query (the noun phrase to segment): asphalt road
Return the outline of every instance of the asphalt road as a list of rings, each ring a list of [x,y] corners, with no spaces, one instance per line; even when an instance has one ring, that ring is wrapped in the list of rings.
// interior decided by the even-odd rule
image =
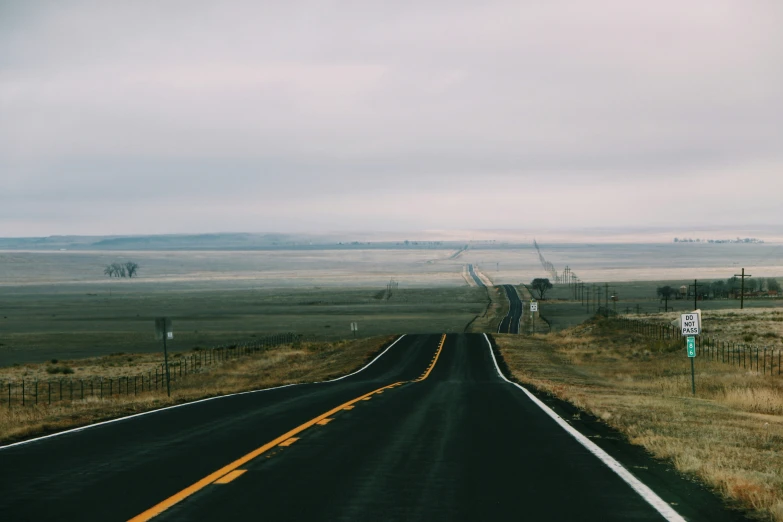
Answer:
[[[499,377],[487,337],[476,334],[405,336],[363,372],[336,382],[297,386],[218,399],[175,408],[0,450],[0,517],[4,522],[61,520],[100,521],[129,520],[172,498],[154,521],[247,520],[498,521],[509,520],[550,521],[659,521],[665,518],[613,470],[547,414],[523,390]],[[686,480],[648,474],[666,509],[672,501],[692,520],[732,520],[715,499]]]
[[[505,333],[518,334],[523,310],[523,304],[516,290],[513,285],[501,285],[505,291],[509,301],[509,309],[508,313],[501,322],[498,328],[498,333]]]
[[[475,271],[473,264],[468,264],[467,266],[470,275],[479,287],[483,287],[486,286],[483,281],[479,278]]]

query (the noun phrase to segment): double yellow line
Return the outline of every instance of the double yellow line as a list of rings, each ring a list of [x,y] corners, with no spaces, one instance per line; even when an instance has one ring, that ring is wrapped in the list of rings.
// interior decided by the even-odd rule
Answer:
[[[325,424],[330,421],[331,416],[341,411],[353,409],[355,403],[365,400],[369,400],[374,395],[402,385],[406,381],[401,381],[377,389],[340,405],[302,424],[218,470],[140,514],[130,519],[129,522],[142,522],[149,521],[183,500],[213,483],[227,483],[246,471],[237,469],[276,446],[287,446],[296,441],[292,437],[317,424]],[[443,334],[436,352],[430,364],[423,374],[413,382],[421,382],[429,376],[439,357],[447,336]]]
[[[419,382],[427,378],[434,367],[438,359],[446,339],[446,334],[443,334],[441,339],[437,350],[429,366],[425,371],[419,378],[414,381]]]

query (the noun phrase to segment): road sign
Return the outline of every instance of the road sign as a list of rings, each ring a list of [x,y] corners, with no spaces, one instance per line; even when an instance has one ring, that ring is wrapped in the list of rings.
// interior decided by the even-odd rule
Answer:
[[[696,357],[696,346],[695,337],[690,336],[686,338],[687,344],[687,355],[691,358]]]
[[[164,334],[164,330],[167,339],[173,339],[173,333],[172,322],[170,318],[155,318],[155,338],[159,340],[163,339]]]
[[[699,335],[701,329],[700,318],[700,314],[696,312],[691,313],[681,314],[681,324],[682,336],[692,336]]]
[[[169,339],[173,339],[173,332],[172,323],[171,318],[161,317],[155,319],[156,339],[159,340],[163,339],[164,359],[167,394],[170,398],[170,372],[168,360],[166,340]]]
[[[530,311],[533,312],[537,312],[538,310],[538,302],[534,301],[531,301],[530,306]]]

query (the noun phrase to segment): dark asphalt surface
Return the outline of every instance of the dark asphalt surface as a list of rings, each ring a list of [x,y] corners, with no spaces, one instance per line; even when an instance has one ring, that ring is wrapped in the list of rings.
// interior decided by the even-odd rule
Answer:
[[[483,282],[477,275],[474,269],[474,268],[473,264],[468,264],[467,266],[470,275],[479,287],[484,287],[486,286]]]
[[[5,522],[63,520],[108,521],[129,519],[291,429],[361,395],[397,381],[409,381],[335,414],[328,424],[309,427],[288,447],[277,447],[240,467],[247,472],[226,485],[210,484],[153,520],[307,520],[440,521],[463,520],[596,521],[663,520],[662,516],[607,467],[551,419],[520,390],[498,377],[485,337],[478,335],[449,335],[428,379],[414,383],[435,357],[440,335],[406,336],[367,370],[341,381],[292,387],[231,397],[180,407],[0,451],[0,519]],[[716,499],[686,480],[651,477],[651,485],[668,502],[672,497],[692,520],[738,520],[727,516]]]
[[[498,333],[505,333],[518,334],[523,310],[523,304],[516,290],[513,285],[502,285],[502,286],[506,293],[510,304],[508,314],[501,322],[498,328]]]

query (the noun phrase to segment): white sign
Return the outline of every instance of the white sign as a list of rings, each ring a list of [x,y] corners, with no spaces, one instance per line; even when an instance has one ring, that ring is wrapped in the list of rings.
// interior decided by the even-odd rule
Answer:
[[[356,322],[352,322],[351,325],[351,331],[358,331],[358,324]]]
[[[694,336],[700,334],[701,327],[700,320],[700,313],[691,313],[681,314],[681,322],[682,336]]]
[[[158,340],[162,340],[164,336],[164,331],[166,339],[173,339],[173,335],[172,320],[169,318],[165,318],[161,317],[155,319],[155,330],[156,328],[155,338]]]
[[[530,306],[530,311],[533,312],[537,312],[538,310],[538,303],[534,301],[531,301]]]

